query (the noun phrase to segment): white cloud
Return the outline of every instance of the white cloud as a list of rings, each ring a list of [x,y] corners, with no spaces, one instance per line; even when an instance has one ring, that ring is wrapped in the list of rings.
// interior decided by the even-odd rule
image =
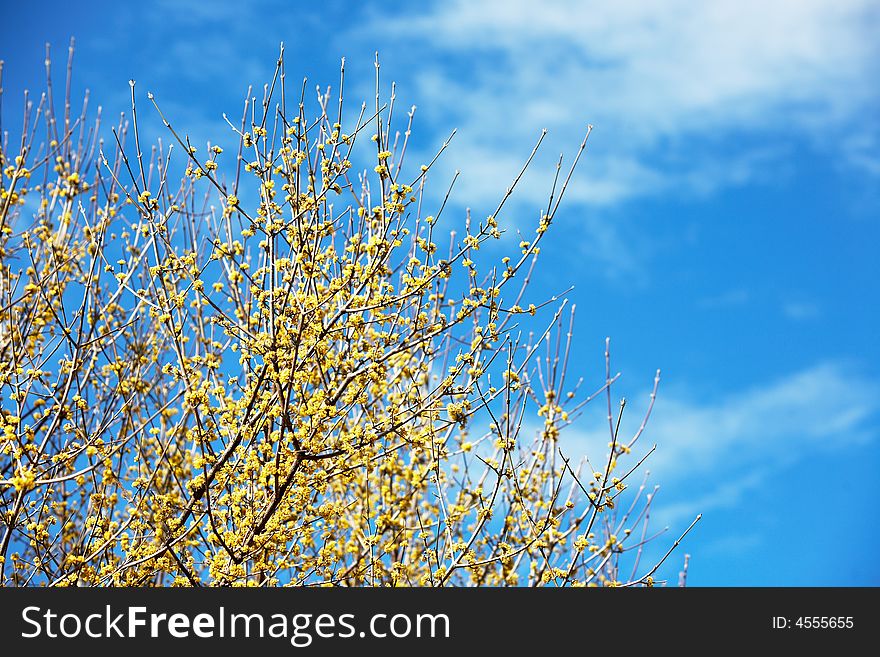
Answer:
[[[846,161],[858,167],[873,176],[880,177],[880,129],[872,132],[866,130],[852,135],[846,138],[841,145]]]
[[[793,320],[798,321],[813,319],[820,315],[820,309],[816,304],[808,302],[791,300],[783,303],[782,310],[786,317]]]
[[[784,157],[784,138],[803,138],[833,150],[842,138],[855,145],[874,129],[865,122],[878,101],[877,79],[880,44],[874,37],[880,14],[873,2],[840,0],[669,2],[587,3],[572,1],[536,3],[525,0],[490,0],[478,3],[458,0],[436,4],[428,13],[384,17],[367,28],[393,37],[388,46],[393,62],[401,39],[431,120],[457,125],[468,148],[458,155],[478,155],[478,159],[449,157],[474,165],[474,193],[499,189],[509,181],[503,175],[513,144],[526,146],[541,127],[559,135],[548,150],[558,152],[556,145],[567,144],[573,151],[587,122],[595,124],[593,166],[571,192],[576,201],[601,205],[636,196],[672,192],[702,194],[777,173],[772,165]],[[853,147],[837,153],[864,158],[864,149]],[[432,56],[419,56],[426,41]],[[546,189],[535,187],[534,197],[543,195]]]
[[[684,499],[676,499],[667,504],[668,496],[661,496],[662,502],[653,507],[652,516],[658,525],[667,526],[688,521],[700,513],[710,513],[714,510],[734,508],[771,476],[770,471],[763,469],[745,474],[737,478],[719,481],[715,486],[694,491],[691,497]],[[661,491],[664,487],[655,477],[655,482],[661,484]]]
[[[688,489],[688,500],[672,500],[670,505],[658,505],[657,510],[667,522],[678,521],[695,513],[735,505],[750,491],[767,481],[782,468],[812,456],[876,438],[875,420],[880,407],[880,384],[841,363],[827,361],[771,382],[715,400],[702,400],[696,395],[660,390],[653,414],[636,452],[643,452],[656,442],[657,449],[644,466],[652,472],[652,480],[664,487]],[[572,458],[581,454],[598,455],[607,450],[608,428],[602,429],[579,429],[563,434],[561,447]],[[632,434],[641,419],[634,408],[622,425],[623,435]],[[579,425],[601,426],[598,412],[591,418],[583,418]],[[637,406],[638,399],[634,397],[628,407]]]

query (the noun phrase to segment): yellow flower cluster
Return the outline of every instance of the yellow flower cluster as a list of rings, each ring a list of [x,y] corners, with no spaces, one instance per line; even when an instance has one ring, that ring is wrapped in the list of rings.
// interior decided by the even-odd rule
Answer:
[[[172,165],[168,148],[157,146],[152,164],[140,152],[99,157],[96,178],[86,183],[97,132],[50,141],[48,157],[34,158],[31,143],[15,153],[0,153],[0,494],[4,499],[0,548],[0,585],[417,585],[618,584],[620,559],[634,541],[611,520],[631,472],[619,474],[617,463],[635,444],[613,435],[606,467],[588,482],[560,450],[560,434],[582,408],[564,374],[571,332],[562,330],[562,307],[527,339],[518,323],[543,308],[525,300],[527,275],[553,214],[543,215],[534,236],[496,268],[486,241],[502,237],[499,210],[475,226],[467,216],[462,238],[438,234],[442,207],[429,216],[425,182],[431,164],[410,171],[385,114],[359,119],[344,132],[323,101],[311,119],[299,105],[294,116],[274,116],[274,99],[249,109],[237,138],[242,157],[226,163],[221,146],[208,146],[206,159],[176,131],[149,97],[188,161],[179,184],[165,182]],[[369,124],[375,126],[374,176],[350,177],[354,148]],[[40,167],[50,167],[45,186],[24,186]],[[538,347],[556,340],[556,357],[535,359]]]

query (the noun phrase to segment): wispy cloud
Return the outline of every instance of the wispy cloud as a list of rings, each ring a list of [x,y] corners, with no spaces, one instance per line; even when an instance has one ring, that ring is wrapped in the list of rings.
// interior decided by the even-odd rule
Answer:
[[[820,308],[814,303],[802,301],[791,300],[785,302],[782,307],[783,313],[787,318],[797,321],[813,319],[820,315]]]
[[[744,391],[713,400],[701,400],[697,394],[678,391],[661,392],[641,446],[644,451],[655,442],[658,448],[646,464],[658,484],[680,489],[687,482],[688,500],[672,500],[669,506],[659,505],[658,510],[668,522],[679,520],[694,513],[738,504],[748,492],[768,481],[780,469],[821,453],[877,438],[877,415],[880,409],[880,384],[845,363],[826,362]],[[602,453],[608,440],[607,428],[603,430],[573,432],[563,436],[563,447],[570,455]],[[634,412],[624,430],[631,431],[636,418]]]
[[[396,59],[396,71],[413,77],[419,84],[418,94],[429,107],[429,118],[459,125],[468,148],[480,157],[463,161],[474,164],[474,194],[506,184],[504,164],[513,144],[525,144],[538,128],[549,128],[560,136],[553,144],[575,143],[587,121],[598,126],[594,137],[602,144],[591,156],[595,164],[571,195],[578,201],[605,206],[627,198],[670,192],[701,194],[761,177],[785,156],[785,139],[801,139],[871,171],[873,167],[860,146],[878,134],[877,121],[864,119],[878,103],[877,79],[880,44],[874,37],[880,16],[874,2],[861,1],[813,0],[768,3],[759,1],[587,3],[572,1],[535,3],[524,0],[491,0],[479,3],[458,1],[437,3],[426,13],[406,12],[363,29],[391,37],[385,51],[407,50],[409,57]],[[487,163],[492,163],[492,184],[486,184]],[[546,191],[535,186],[536,197]]]

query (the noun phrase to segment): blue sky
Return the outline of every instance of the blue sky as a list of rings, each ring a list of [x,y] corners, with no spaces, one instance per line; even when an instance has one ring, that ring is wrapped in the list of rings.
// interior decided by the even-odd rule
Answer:
[[[877,500],[880,495],[880,347],[878,341],[880,206],[880,9],[872,2],[830,0],[594,3],[500,0],[423,3],[161,2],[7,3],[0,12],[0,56],[4,61],[4,131],[9,128],[24,87],[41,88],[44,42],[51,41],[60,80],[69,36],[77,37],[75,80],[111,118],[127,108],[130,78],[155,93],[165,113],[197,143],[227,133],[221,112],[237,116],[248,83],[258,88],[271,77],[280,40],[286,44],[288,75],[335,86],[341,56],[347,59],[346,97],[354,108],[373,94],[373,53],[379,50],[384,81],[396,80],[398,107],[417,106],[413,145],[418,159],[427,160],[454,127],[459,132],[439,166],[440,181],[461,170],[451,210],[490,214],[544,127],[550,132],[506,215],[514,225],[530,226],[546,196],[558,152],[574,154],[588,122],[596,127],[543,253],[532,294],[548,296],[575,284],[568,297],[578,308],[572,369],[589,381],[602,381],[604,338],[612,337],[614,369],[624,375],[616,391],[631,401],[628,430],[637,428],[656,368],[664,372],[657,403],[643,441],[659,445],[648,466],[660,487],[652,522],[676,535],[701,511],[704,517],[673,562],[690,552],[689,583],[696,585],[879,585]],[[563,439],[566,450],[575,453],[601,445],[602,409],[595,407]],[[157,118],[146,111],[147,129],[162,134]]]

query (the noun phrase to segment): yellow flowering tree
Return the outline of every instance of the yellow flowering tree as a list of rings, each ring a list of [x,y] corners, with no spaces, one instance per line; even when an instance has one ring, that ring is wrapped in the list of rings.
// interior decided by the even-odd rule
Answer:
[[[246,102],[232,155],[215,145],[199,151],[167,121],[148,94],[171,137],[147,150],[141,142],[133,81],[131,114],[102,141],[100,120],[73,114],[68,91],[63,114],[55,114],[51,82],[38,104],[28,104],[20,141],[2,141],[0,191],[0,582],[5,585],[612,585],[652,584],[656,568],[639,566],[650,499],[643,484],[622,509],[617,502],[643,459],[631,452],[644,427],[624,440],[612,405],[610,369],[592,397],[579,396],[580,383],[566,376],[572,316],[563,304],[540,313],[551,319],[526,332],[541,307],[526,303],[526,285],[571,175],[558,177],[532,237],[495,264],[482,246],[502,236],[501,213],[515,180],[492,215],[441,234],[441,206],[431,214],[425,188],[433,161],[412,170],[403,164],[414,113],[402,133],[393,127],[393,103],[380,100],[378,70],[376,104],[350,117],[343,109],[344,62],[337,97],[325,92],[313,104],[286,89],[283,49],[261,102]],[[609,449],[597,465],[560,451],[559,434],[596,394],[608,400]],[[373,148],[371,169],[355,173],[356,145]]]

